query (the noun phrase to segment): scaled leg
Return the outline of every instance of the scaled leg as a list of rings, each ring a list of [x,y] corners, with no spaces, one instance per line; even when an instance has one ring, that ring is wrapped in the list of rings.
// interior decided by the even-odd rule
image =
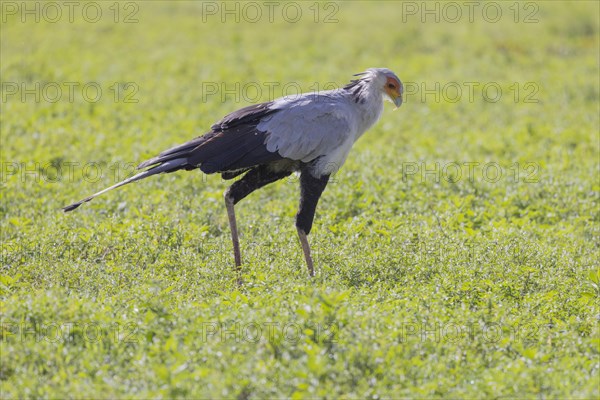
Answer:
[[[239,238],[235,214],[234,205],[254,191],[268,184],[289,176],[291,171],[270,171],[267,166],[260,166],[245,174],[241,179],[233,183],[226,191],[224,196],[227,210],[232,239],[235,263],[236,267],[239,269],[242,263],[239,242]]]
[[[328,182],[330,175],[325,175],[317,178],[312,175],[308,169],[302,169],[300,177],[300,187],[301,191],[299,211],[296,216],[296,225],[300,241],[309,272],[310,276],[314,276],[314,268],[307,236],[310,232],[313,222],[317,204],[320,197]]]

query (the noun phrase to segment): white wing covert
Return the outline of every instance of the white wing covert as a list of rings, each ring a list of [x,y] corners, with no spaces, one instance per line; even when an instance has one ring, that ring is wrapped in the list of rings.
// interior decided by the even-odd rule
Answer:
[[[263,119],[257,126],[258,130],[265,132],[267,136],[265,142],[268,151],[277,152],[284,157],[305,162],[309,162],[319,157],[333,152],[352,136],[356,125],[354,116],[345,99],[339,96],[309,94],[295,99],[285,98],[276,100],[272,107],[282,110]]]

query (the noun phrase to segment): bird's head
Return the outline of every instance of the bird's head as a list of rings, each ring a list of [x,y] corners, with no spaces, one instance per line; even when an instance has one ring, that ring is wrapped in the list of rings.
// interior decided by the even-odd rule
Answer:
[[[400,107],[403,101],[402,97],[403,93],[403,84],[393,71],[386,68],[371,68],[362,74],[366,75],[365,78],[368,76],[370,83],[375,90],[381,90],[384,100],[388,100],[394,104],[396,108]]]

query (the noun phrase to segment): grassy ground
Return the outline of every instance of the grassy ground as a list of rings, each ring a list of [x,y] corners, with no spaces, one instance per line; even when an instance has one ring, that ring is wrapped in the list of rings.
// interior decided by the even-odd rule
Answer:
[[[424,14],[423,2],[292,3],[272,10],[259,1],[260,17],[243,3],[142,2],[136,3],[76,3],[71,23],[68,6],[58,1],[61,17],[45,3],[1,2],[2,146],[1,196],[2,256],[0,279],[2,321],[0,381],[2,398],[224,397],[471,398],[598,398],[599,360],[600,271],[598,265],[599,5],[594,2],[500,3],[502,15],[478,2],[472,14],[462,5],[460,20],[447,3],[428,3],[434,14]],[[358,142],[347,162],[323,195],[311,237],[318,273],[309,280],[292,222],[299,198],[296,177],[280,182],[252,195],[237,207],[244,260],[244,287],[237,287],[222,193],[228,182],[194,172],[156,177],[106,195],[66,216],[58,208],[130,175],[133,164],[202,133],[221,116],[248,103],[267,100],[298,88],[308,92],[329,82],[344,85],[354,74],[374,65],[392,68],[406,84],[406,103],[398,112],[387,104],[382,121]],[[34,15],[20,13],[29,5]]]

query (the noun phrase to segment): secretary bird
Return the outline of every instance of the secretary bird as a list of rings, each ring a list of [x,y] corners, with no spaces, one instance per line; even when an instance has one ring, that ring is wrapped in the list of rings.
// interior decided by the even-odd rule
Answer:
[[[227,189],[224,195],[231,233],[236,269],[240,269],[242,263],[234,205],[257,189],[286,177],[295,172],[300,172],[300,199],[299,210],[296,215],[296,228],[310,275],[314,277],[314,268],[307,236],[311,230],[318,201],[329,180],[330,175],[341,167],[355,141],[379,119],[383,110],[383,101],[388,100],[398,108],[402,103],[403,86],[400,80],[391,70],[384,68],[369,68],[341,89],[284,97],[268,102],[245,107],[229,114],[212,126],[209,132],[188,142],[164,151],[157,156],[140,164],[137,169],[148,169],[82,200],[63,208],[66,213],[97,196],[115,188],[161,173],[198,169],[207,174],[218,173],[226,180],[245,174]]]

